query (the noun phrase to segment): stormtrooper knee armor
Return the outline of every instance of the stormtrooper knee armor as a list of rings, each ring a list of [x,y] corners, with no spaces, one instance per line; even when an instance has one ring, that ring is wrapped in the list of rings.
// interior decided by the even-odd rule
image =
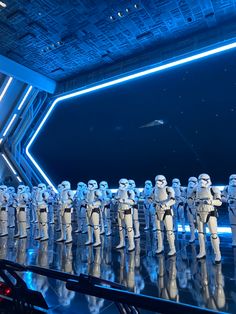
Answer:
[[[214,206],[221,206],[222,203],[221,198],[221,194],[219,189],[211,186],[211,180],[209,175],[205,174],[201,174],[198,178],[198,183],[192,194],[189,198],[190,203],[194,202],[195,207],[196,205],[197,220],[200,251],[196,258],[200,259],[206,257],[204,226],[206,224],[208,225],[211,235],[211,243],[214,251],[215,257],[215,263],[221,263],[220,242],[217,232],[217,212]]]
[[[118,189],[116,197],[115,197],[118,202],[118,222],[119,230],[120,242],[118,246],[115,248],[120,249],[125,247],[124,229],[126,228],[127,229],[129,245],[128,251],[133,251],[135,248],[134,238],[132,210],[133,210],[133,206],[135,203],[135,194],[133,190],[129,190],[129,183],[127,179],[121,179],[119,182],[119,189]]]
[[[93,244],[94,248],[101,245],[100,232],[100,226],[99,222],[100,214],[100,209],[102,201],[102,195],[100,191],[98,189],[98,185],[96,181],[91,179],[88,183],[88,189],[85,198],[86,208],[86,212],[88,231],[88,239],[85,245],[89,245]],[[94,230],[95,241],[94,245],[93,243],[93,232]]]
[[[61,237],[56,241],[58,242],[65,241],[66,245],[72,242],[72,234],[71,217],[73,210],[73,200],[74,194],[72,190],[71,189],[71,185],[69,181],[64,181],[60,184],[62,185],[61,200],[61,214],[62,220]]]
[[[222,195],[222,201],[227,203],[228,205],[228,207],[229,219],[232,232],[232,246],[235,247],[236,247],[236,174],[232,174],[229,179],[229,185],[224,188]]]
[[[5,185],[1,185],[0,188],[0,235],[1,237],[9,235],[8,234],[8,208],[9,194],[7,191],[7,186]]]
[[[133,216],[134,234],[134,238],[136,239],[140,237],[140,231],[139,214],[138,209],[139,203],[138,205],[140,194],[139,190],[136,187],[136,185],[134,180],[129,180],[129,189],[133,191],[135,195],[135,202],[133,206]]]
[[[168,187],[166,179],[163,175],[157,175],[155,179],[155,186],[153,190],[152,197],[153,203],[155,204],[156,212],[157,237],[158,241],[158,248],[156,252],[158,255],[164,251],[163,238],[163,230],[162,225],[164,224],[166,232],[167,238],[169,244],[170,250],[168,254],[170,256],[176,255],[175,242],[175,237],[173,229],[173,211],[171,208],[175,203],[175,195],[174,191],[172,187]]]
[[[28,197],[28,193],[25,192],[25,186],[23,185],[19,185],[17,189],[16,202],[17,200],[17,223],[18,231],[15,237],[24,238],[28,237],[27,236],[26,228],[27,226],[27,215],[26,210],[27,212]]]
[[[39,233],[37,237],[34,239],[38,240],[45,241],[49,239],[48,232],[48,207],[47,203],[49,196],[46,186],[44,183],[40,183],[38,186],[38,188],[36,194],[36,202],[37,210],[39,221]]]
[[[110,210],[111,204],[112,194],[108,187],[108,183],[105,181],[101,181],[99,185],[99,188],[101,192],[102,196],[102,200],[100,217],[101,221],[101,234],[103,234],[106,230],[106,236],[110,236],[112,234],[111,229],[111,221]]]

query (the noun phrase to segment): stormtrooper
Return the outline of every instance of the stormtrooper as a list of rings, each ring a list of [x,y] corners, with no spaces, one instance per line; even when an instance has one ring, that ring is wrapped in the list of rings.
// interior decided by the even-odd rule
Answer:
[[[27,212],[28,197],[28,193],[25,192],[25,186],[23,185],[19,185],[17,189],[16,201],[17,203],[17,223],[18,231],[15,237],[24,238],[28,237],[27,236],[26,228],[27,226],[27,215],[26,210]]]
[[[9,195],[7,191],[7,186],[5,185],[1,185],[0,188],[0,235],[1,237],[9,235],[8,234],[8,205]]]
[[[178,218],[180,222],[182,227],[182,233],[185,233],[185,224],[184,205],[184,200],[185,202],[184,195],[184,190],[181,186],[180,180],[178,178],[174,178],[172,181],[172,188],[174,189],[175,195],[175,204],[173,205],[174,215],[174,228],[177,232],[178,230]]]
[[[133,216],[134,234],[134,238],[136,239],[140,237],[140,225],[139,220],[138,205],[140,194],[139,190],[136,187],[135,181],[133,180],[129,180],[129,189],[133,191],[135,195],[135,202],[133,206]]]
[[[88,183],[88,189],[86,193],[85,199],[86,209],[86,214],[88,230],[88,239],[85,245],[89,245],[93,244],[94,247],[97,247],[101,245],[100,232],[100,226],[99,222],[100,214],[100,209],[102,201],[102,194],[100,190],[98,190],[98,185],[96,181],[91,179]],[[93,232],[94,230],[95,242],[96,243],[93,243]]]
[[[36,196],[38,187],[37,186],[33,186],[31,196],[31,208],[32,218],[31,222],[33,223],[35,223],[33,222],[38,223],[37,211]]]
[[[35,198],[36,202],[38,219],[39,219],[39,231],[38,236],[34,239],[38,240],[45,241],[49,239],[48,232],[48,226],[47,222],[48,218],[48,207],[47,203],[49,195],[47,191],[46,186],[44,183],[40,183],[39,185],[38,183],[38,189],[37,189]]]
[[[149,230],[150,226],[150,220],[152,221],[153,225],[153,230],[156,230],[155,223],[155,219],[154,214],[155,216],[155,211],[152,205],[151,198],[153,187],[152,182],[149,180],[147,180],[146,179],[144,188],[141,194],[141,198],[143,199],[144,203],[144,209],[145,221],[146,227],[145,225],[144,231]],[[151,216],[151,220],[150,218]]]
[[[62,184],[59,184],[58,187],[58,192],[55,198],[55,204],[57,220],[57,227],[56,231],[58,232],[61,231],[62,227],[62,220],[61,211],[62,203],[61,199],[62,189]]]
[[[232,246],[235,247],[236,247],[236,174],[232,174],[229,178],[229,185],[225,187],[222,193],[222,201],[227,203],[228,205],[229,220],[230,222],[232,233]]]
[[[9,195],[8,204],[8,222],[9,228],[14,228],[15,226],[15,214],[14,199],[16,195],[14,186],[13,188],[12,186],[8,187],[7,191]]]
[[[133,206],[135,203],[135,195],[134,191],[129,189],[129,181],[126,179],[121,179],[119,182],[119,188],[115,197],[118,202],[118,222],[119,230],[120,242],[116,249],[121,249],[125,247],[124,229],[127,228],[129,246],[128,251],[132,252],[135,248],[134,238],[133,221]]]
[[[77,185],[77,189],[75,194],[74,197],[74,205],[76,210],[77,218],[77,223],[78,227],[76,231],[74,232],[79,233],[85,233],[87,232],[86,217],[86,209],[84,201],[86,192],[87,190],[87,185],[83,182],[79,182]]]
[[[176,254],[175,243],[175,236],[173,230],[173,212],[171,208],[175,203],[175,195],[174,191],[172,187],[168,187],[166,179],[163,175],[157,175],[155,178],[155,186],[153,190],[152,199],[156,209],[156,219],[157,231],[158,247],[156,253],[159,254],[164,251],[163,240],[163,224],[164,224],[170,249],[168,256],[172,256]]]
[[[220,242],[217,232],[217,212],[214,206],[221,206],[222,203],[221,198],[221,194],[219,189],[211,186],[211,180],[209,174],[201,174],[198,178],[198,183],[196,187],[188,199],[188,201],[191,205],[194,201],[194,206],[196,207],[197,219],[197,224],[199,240],[200,251],[196,258],[200,259],[205,258],[206,255],[205,242],[204,225],[207,224],[209,228],[211,235],[211,243],[214,251],[215,257],[215,263],[221,262],[221,254],[219,246]]]
[[[71,218],[73,210],[73,200],[74,194],[72,190],[71,189],[71,185],[69,181],[63,181],[61,184],[62,188],[61,195],[61,215],[62,223],[61,234],[60,238],[55,241],[60,242],[65,241],[66,244],[72,243],[72,231]]]
[[[189,222],[190,228],[190,234],[191,234],[190,238],[189,243],[193,243],[195,240],[195,233],[196,215],[196,209],[193,202],[192,203],[188,201],[189,198],[193,192],[197,185],[197,178],[195,177],[190,177],[188,180],[188,184],[186,193],[186,197],[187,207],[186,206],[187,212],[187,217]]]
[[[99,188],[101,192],[102,196],[102,201],[100,214],[101,226],[101,233],[102,235],[105,231],[106,228],[106,236],[110,236],[112,234],[111,229],[111,225],[110,208],[111,204],[112,194],[108,187],[108,183],[105,181],[101,181],[99,185]]]

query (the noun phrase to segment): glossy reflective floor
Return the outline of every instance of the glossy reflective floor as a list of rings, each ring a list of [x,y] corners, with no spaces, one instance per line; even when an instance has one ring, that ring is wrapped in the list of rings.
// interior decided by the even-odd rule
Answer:
[[[35,241],[33,237],[34,227],[29,231],[28,239],[17,240],[13,238],[14,230],[10,229],[9,237],[0,238],[0,258],[9,259],[19,263],[37,265],[75,274],[85,273],[123,284],[131,291],[186,303],[232,313],[236,313],[236,250],[231,247],[230,234],[220,234],[222,255],[223,257],[222,264],[214,265],[211,258],[212,250],[210,244],[209,235],[207,240],[208,246],[208,256],[206,260],[197,261],[198,243],[193,245],[188,244],[189,233],[183,234],[179,233],[176,237],[177,256],[168,259],[166,253],[162,255],[155,255],[157,243],[155,232],[144,232],[142,227],[141,239],[136,240],[136,252],[129,253],[124,250],[117,251],[113,248],[118,244],[117,230],[114,225],[112,237],[102,237],[102,247],[96,248],[83,246],[87,235],[73,234],[73,244],[69,245],[53,242],[59,235],[50,225],[50,240],[46,242]],[[67,290],[62,282],[46,278],[29,272],[23,275],[29,287],[41,291],[45,297],[50,308],[49,313],[117,313],[114,303],[72,292]]]

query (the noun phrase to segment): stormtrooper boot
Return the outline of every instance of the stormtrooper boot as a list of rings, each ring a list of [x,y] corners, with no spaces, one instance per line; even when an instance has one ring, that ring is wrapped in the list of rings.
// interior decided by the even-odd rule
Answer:
[[[64,227],[62,224],[61,230],[61,234],[60,238],[55,241],[57,242],[61,242],[65,241],[65,232]]]
[[[131,252],[134,250],[135,250],[134,235],[134,233],[133,228],[130,232],[128,229],[128,240],[129,244],[128,251]]]
[[[48,234],[48,228],[47,223],[43,223],[42,226],[43,238],[42,236],[41,241],[47,241],[49,239]]]
[[[101,235],[100,227],[94,227],[95,244],[94,242],[93,247],[97,247],[101,245],[100,233]]]
[[[169,254],[168,252],[168,256],[174,256],[176,253],[175,242],[175,238],[173,230],[170,234],[168,234],[170,231],[167,232],[167,237],[170,249]]]
[[[119,245],[116,246],[116,249],[123,249],[125,246],[124,235],[124,231],[122,227],[120,228],[119,229],[119,233],[120,241]]]
[[[216,265],[217,264],[221,262],[221,254],[219,246],[220,245],[220,241],[218,236],[216,234],[216,238],[213,238],[211,235],[211,243],[214,251],[215,257],[214,262],[215,260]]]
[[[199,236],[199,241],[200,251],[198,255],[197,254],[197,259],[201,259],[206,257],[205,242],[205,237],[203,233],[199,233],[198,238]]]
[[[88,227],[88,239],[85,243],[85,245],[89,245],[93,244],[92,235],[92,229],[91,225],[88,225],[87,229]]]
[[[157,233],[158,249],[157,247],[156,254],[160,254],[163,253],[164,249],[163,242],[163,237],[162,230],[158,230]]]
[[[72,243],[72,229],[71,224],[67,224],[69,225],[66,225],[66,239],[65,243],[67,244]]]

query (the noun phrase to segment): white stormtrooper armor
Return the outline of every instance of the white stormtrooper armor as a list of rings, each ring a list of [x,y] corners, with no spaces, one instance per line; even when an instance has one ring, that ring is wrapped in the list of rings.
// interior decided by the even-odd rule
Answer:
[[[182,233],[185,233],[185,223],[184,204],[185,201],[184,196],[184,190],[181,186],[180,180],[178,178],[174,178],[172,181],[172,188],[174,189],[175,195],[175,204],[173,205],[174,217],[174,228],[177,232],[178,230],[178,219],[182,227]]]
[[[36,199],[37,212],[39,223],[39,233],[37,237],[34,239],[38,240],[45,241],[49,239],[48,232],[48,223],[47,225],[48,217],[48,207],[47,203],[49,195],[47,191],[46,186],[44,183],[40,183],[39,185],[38,183],[38,188],[36,192],[35,201]]]
[[[34,223],[38,223],[37,209],[36,196],[38,187],[37,186],[33,186],[31,196],[31,208],[32,218],[31,222]]]
[[[79,182],[77,185],[77,189],[75,194],[74,197],[74,205],[76,210],[77,218],[77,223],[78,227],[76,231],[74,232],[79,233],[87,233],[86,213],[85,198],[85,197],[87,190],[87,185],[83,182]]]
[[[186,193],[187,209],[187,216],[189,223],[191,236],[190,237],[189,243],[193,243],[195,240],[195,234],[196,216],[196,210],[195,206],[193,202],[192,203],[188,201],[189,198],[192,194],[197,185],[197,178],[195,177],[190,177],[188,180],[188,184]]]
[[[54,191],[52,186],[48,185],[47,190],[47,191],[49,195],[47,202],[48,206],[48,220],[50,224],[54,224],[55,221],[54,216],[54,202],[56,194]]]
[[[133,206],[135,203],[135,194],[133,190],[129,190],[129,183],[127,179],[121,179],[119,182],[119,188],[115,197],[118,202],[118,220],[119,230],[120,242],[118,246],[115,248],[120,249],[125,247],[124,229],[126,228],[127,230],[129,244],[128,251],[133,251],[135,248],[134,238],[133,223],[132,210],[133,212]]]
[[[15,208],[14,199],[16,195],[14,186],[13,188],[12,186],[8,187],[7,191],[9,195],[8,204],[8,224],[9,228],[14,228],[15,226]]]
[[[156,209],[156,220],[157,230],[158,248],[156,252],[158,255],[164,251],[163,240],[163,233],[162,224],[164,224],[166,230],[167,238],[169,244],[170,250],[168,254],[170,256],[176,255],[175,242],[175,236],[173,230],[173,212],[171,208],[175,203],[175,195],[174,191],[172,187],[168,187],[166,179],[163,175],[157,175],[155,178],[155,186],[153,190],[152,199]]]
[[[144,231],[149,230],[150,226],[150,219],[153,225],[153,231],[156,231],[155,220],[155,209],[154,209],[151,201],[151,197],[153,189],[153,186],[151,181],[146,179],[145,184],[142,194],[141,192],[141,198],[143,199],[144,203],[144,209],[145,221],[146,227],[145,225]]]
[[[5,185],[0,185],[0,235],[1,237],[9,235],[8,234],[8,207],[9,195],[7,191],[7,186]]]
[[[27,236],[26,230],[27,224],[27,218],[26,214],[28,201],[28,193],[25,192],[25,186],[23,185],[19,185],[17,189],[16,201],[17,203],[17,221],[18,231],[15,237],[24,238],[28,237]]]
[[[140,237],[140,225],[139,220],[138,205],[140,194],[139,190],[136,187],[135,181],[133,180],[129,180],[129,189],[134,191],[135,197],[135,202],[133,206],[133,216],[134,234],[134,238],[136,239]]]
[[[227,203],[228,205],[229,220],[230,222],[232,233],[232,246],[235,247],[236,247],[236,174],[232,174],[229,178],[229,185],[225,187],[222,193],[222,201]]]
[[[86,213],[88,229],[88,239],[85,245],[89,245],[93,244],[94,248],[101,245],[100,232],[100,227],[99,222],[101,202],[102,194],[98,189],[98,185],[96,181],[91,179],[88,183],[88,189],[85,197],[86,209]],[[94,245],[93,243],[93,232],[91,231],[94,231],[95,241]]]
[[[72,242],[72,234],[71,217],[73,210],[73,199],[74,195],[72,190],[71,189],[71,185],[69,181],[64,181],[60,184],[62,185],[61,200],[61,214],[62,220],[61,237],[56,241],[58,242],[65,241],[66,245]]]
[[[221,206],[221,194],[219,189],[211,186],[211,180],[209,175],[205,174],[201,174],[198,178],[198,183],[196,187],[191,195],[188,200],[190,204],[194,202],[195,207],[196,205],[197,218],[198,232],[200,251],[196,258],[200,259],[206,257],[205,241],[204,228],[204,224],[208,225],[211,235],[211,243],[214,251],[215,257],[215,263],[219,263],[221,260],[221,255],[219,246],[220,242],[217,232],[217,214],[215,206]]]
[[[111,229],[111,221],[110,210],[111,204],[112,194],[108,187],[108,183],[105,181],[101,181],[99,185],[99,188],[101,192],[102,196],[102,200],[100,216],[101,224],[101,234],[103,234],[105,230],[104,231],[104,226],[106,230],[106,236],[110,236],[112,234]]]

